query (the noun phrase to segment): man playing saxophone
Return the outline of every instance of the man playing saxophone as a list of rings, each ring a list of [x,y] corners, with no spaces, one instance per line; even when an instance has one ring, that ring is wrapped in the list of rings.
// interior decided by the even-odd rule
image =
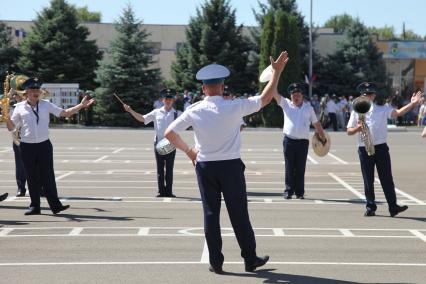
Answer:
[[[387,118],[395,118],[403,115],[419,103],[422,93],[418,92],[413,94],[410,103],[399,109],[393,109],[392,107],[384,105],[384,101],[381,96],[376,96],[376,85],[373,83],[366,82],[360,84],[357,89],[363,97],[362,100],[366,99],[370,106],[365,113],[360,114],[355,111],[358,108],[354,100],[354,110],[351,114],[347,127],[347,135],[353,135],[359,132],[358,145],[358,151],[364,183],[364,188],[366,199],[366,211],[364,216],[375,216],[375,212],[377,208],[375,201],[374,184],[374,168],[376,167],[389,209],[390,216],[393,217],[409,208],[406,206],[398,206],[397,201],[394,182],[392,176],[390,155],[388,146],[386,142],[387,138]],[[367,149],[368,144],[372,145],[373,149]],[[360,120],[360,116],[364,116],[363,121]],[[358,103],[362,101],[358,100]]]

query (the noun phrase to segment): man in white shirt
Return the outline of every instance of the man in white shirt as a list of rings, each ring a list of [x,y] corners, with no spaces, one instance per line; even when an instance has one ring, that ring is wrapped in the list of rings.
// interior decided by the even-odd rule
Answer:
[[[132,115],[137,120],[145,124],[145,125],[154,122],[154,126],[156,134],[154,138],[154,150],[156,159],[157,169],[158,193],[157,197],[176,197],[173,193],[172,187],[173,183],[173,172],[176,150],[173,151],[165,155],[160,155],[157,151],[155,145],[164,138],[164,133],[167,127],[179,116],[181,112],[174,109],[173,105],[175,98],[175,91],[171,89],[165,89],[160,92],[162,94],[164,107],[156,109],[145,115],[142,115],[133,110],[130,106],[124,104],[124,109]]]
[[[309,132],[311,123],[314,126],[321,140],[326,141],[324,131],[315,113],[313,108],[309,102],[304,102],[304,93],[306,90],[304,83],[294,83],[289,85],[288,90],[291,100],[284,98],[278,93],[273,96],[279,105],[283,110],[284,122],[283,131],[284,135],[283,144],[285,163],[285,184],[284,199],[291,199],[294,193],[298,199],[304,199],[305,190],[304,189],[304,180],[309,143]]]
[[[283,51],[275,63],[271,57],[272,73],[272,79],[264,89],[262,95],[240,100],[226,100],[222,97],[224,90],[224,78],[228,77],[230,73],[226,67],[215,64],[208,65],[199,70],[196,76],[197,79],[203,81],[203,90],[206,96],[204,100],[191,106],[175,121],[166,130],[165,136],[179,149],[186,153],[195,166],[199,188],[203,204],[205,236],[209,252],[210,271],[221,274],[224,257],[222,253],[222,243],[220,221],[221,194],[223,194],[231,222],[245,262],[245,270],[251,272],[268,262],[269,256],[258,257],[256,253],[256,245],[254,233],[248,215],[246,187],[244,172],[245,166],[240,157],[240,148],[241,144],[240,135],[241,118],[252,113],[256,112],[269,103],[276,92],[280,75],[288,60],[287,53]],[[195,138],[195,148],[189,147],[177,134],[191,126],[194,130]]]
[[[62,205],[58,197],[53,164],[53,147],[49,139],[49,125],[51,113],[58,117],[69,117],[73,115],[83,108],[86,108],[95,102],[85,96],[79,105],[64,110],[46,100],[40,99],[41,93],[41,81],[36,78],[28,78],[22,85],[28,99],[17,104],[11,118],[7,118],[7,127],[9,131],[14,131],[20,127],[21,137],[20,150],[22,155],[22,159],[27,175],[27,180],[30,194],[31,202],[29,209],[25,213],[25,215],[37,215],[41,214],[40,203],[40,192],[42,187],[52,213],[56,214],[69,208],[69,205]]]
[[[394,182],[392,175],[389,148],[387,144],[387,119],[402,116],[418,104],[421,97],[421,92],[414,93],[410,103],[399,109],[394,109],[387,105],[379,105],[374,102],[376,98],[376,87],[374,83],[366,82],[360,84],[357,88],[361,95],[366,97],[371,103],[370,110],[365,115],[365,122],[369,129],[371,136],[371,141],[374,146],[375,153],[371,156],[367,151],[364,142],[359,134],[358,137],[358,151],[364,183],[364,188],[366,199],[366,211],[364,216],[375,216],[375,212],[377,208],[375,201],[374,184],[374,168],[376,167],[389,209],[389,214],[393,217],[409,208],[406,206],[398,206],[397,201]],[[347,135],[353,135],[362,131],[362,125],[359,119],[359,114],[354,111],[352,111],[347,127]],[[385,100],[380,100],[383,104]]]
[[[338,110],[337,107],[337,106],[335,101],[337,97],[334,93],[331,98],[327,101],[327,106],[326,104],[327,111],[329,118],[329,120],[332,126],[334,131],[338,131],[337,122],[337,116],[336,114]]]

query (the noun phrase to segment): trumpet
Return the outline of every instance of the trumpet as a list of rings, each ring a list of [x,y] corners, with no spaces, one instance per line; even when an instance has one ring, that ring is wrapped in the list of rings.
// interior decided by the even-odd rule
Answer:
[[[4,85],[3,84],[4,89],[3,96],[0,100],[1,114],[1,119],[0,121],[6,121],[9,119],[10,101],[9,95],[10,89],[10,81],[13,76],[12,74],[7,74],[5,78]]]
[[[361,140],[364,142],[366,150],[368,155],[371,156],[375,154],[375,148],[374,146],[369,128],[365,121],[365,115],[369,110],[371,107],[371,102],[370,100],[362,96],[357,98],[353,101],[353,109],[359,116],[359,120],[361,123]]]

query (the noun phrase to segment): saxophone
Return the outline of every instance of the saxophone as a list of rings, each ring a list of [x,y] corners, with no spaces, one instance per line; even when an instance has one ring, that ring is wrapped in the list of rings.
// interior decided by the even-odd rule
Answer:
[[[10,87],[10,81],[13,76],[13,75],[7,73],[3,86],[4,88],[3,96],[0,100],[1,114],[1,119],[0,121],[6,121],[9,119],[10,101],[9,95]]]
[[[359,121],[361,122],[361,140],[363,141],[368,155],[371,156],[375,154],[375,148],[374,146],[369,128],[365,121],[365,115],[369,110],[371,106],[371,102],[370,100],[362,96],[357,98],[353,101],[353,108],[356,113],[358,113],[359,117]]]

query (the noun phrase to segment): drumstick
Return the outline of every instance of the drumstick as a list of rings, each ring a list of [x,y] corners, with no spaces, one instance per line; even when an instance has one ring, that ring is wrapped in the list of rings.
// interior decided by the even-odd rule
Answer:
[[[117,96],[114,92],[113,94],[121,104],[125,105],[125,104],[118,96],[118,94]]]

